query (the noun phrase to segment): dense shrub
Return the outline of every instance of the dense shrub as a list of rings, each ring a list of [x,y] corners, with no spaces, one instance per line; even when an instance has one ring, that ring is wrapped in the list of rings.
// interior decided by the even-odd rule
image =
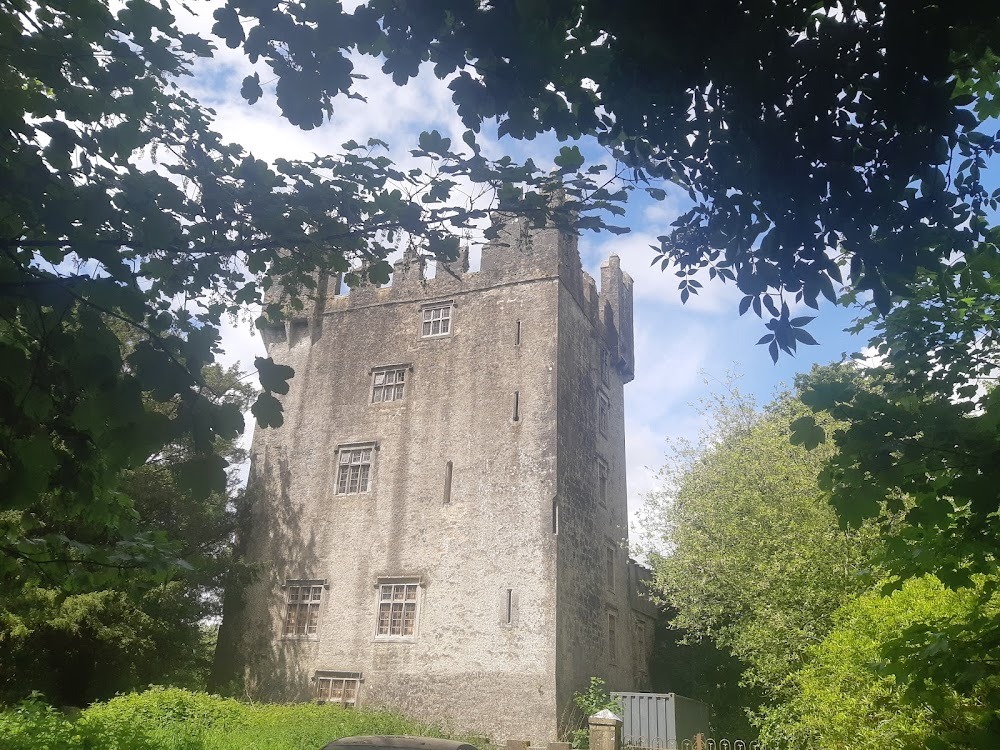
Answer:
[[[443,737],[448,735],[442,728],[423,725],[394,713],[347,709],[337,706],[312,704],[282,705],[271,704],[248,707],[245,723],[231,724],[223,731],[213,731],[206,739],[204,750],[316,750],[332,740],[342,737],[357,735],[404,734]]]
[[[23,701],[15,708],[0,712],[0,750],[74,750],[84,747],[82,738],[78,730],[71,721],[54,709],[36,698],[30,698]]]
[[[212,732],[224,734],[229,727],[245,723],[253,707],[243,705],[234,700],[173,688],[153,688],[145,692],[123,695],[106,702],[94,704],[83,712],[78,722],[79,727],[93,747],[109,750],[202,750]]]
[[[948,686],[926,686],[934,695],[925,695],[905,678],[883,668],[885,647],[910,628],[923,625],[940,632],[950,624],[968,617],[975,607],[977,592],[971,589],[959,591],[946,588],[934,577],[908,579],[900,589],[885,597],[876,589],[845,605],[836,615],[834,629],[811,650],[809,663],[791,676],[792,699],[765,712],[761,735],[767,747],[795,750],[824,750],[828,748],[849,748],[853,750],[882,750],[886,748],[923,747],[932,737],[942,737],[951,725],[959,725],[975,707],[966,705]],[[926,658],[942,658],[928,653]]]
[[[394,713],[380,711],[345,709],[339,706],[308,704],[246,704],[230,699],[173,688],[153,688],[145,692],[123,695],[106,702],[92,704],[74,722],[35,698],[0,713],[0,750],[316,750],[332,740],[345,736],[375,734],[407,734],[443,737],[448,735],[442,728],[418,723]]]

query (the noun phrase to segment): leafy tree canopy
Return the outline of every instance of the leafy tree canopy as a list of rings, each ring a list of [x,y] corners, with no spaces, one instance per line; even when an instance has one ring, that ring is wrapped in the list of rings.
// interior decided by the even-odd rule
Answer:
[[[792,675],[788,702],[765,712],[761,738],[771,747],[804,750],[837,747],[871,750],[888,747],[963,748],[970,735],[978,735],[980,748],[993,745],[990,736],[982,730],[989,726],[991,701],[984,684],[982,693],[963,698],[944,682],[927,682],[886,669],[884,654],[902,631],[950,629],[974,617],[979,605],[976,590],[952,591],[930,576],[909,579],[888,597],[874,590],[845,605],[835,616],[835,625],[822,641],[810,648],[808,663]]]
[[[323,274],[346,273],[349,283],[388,280],[387,256],[405,237],[438,258],[455,259],[459,244],[453,231],[485,216],[484,211],[451,206],[449,170],[466,172],[495,185],[550,185],[553,180],[505,160],[489,161],[467,143],[460,154],[437,132],[420,136],[418,155],[431,169],[401,172],[381,152],[382,142],[346,143],[341,154],[268,164],[223,141],[212,128],[212,114],[186,94],[181,85],[195,57],[212,55],[212,42],[177,29],[171,3],[130,0],[111,9],[103,0],[67,0],[43,3],[15,0],[0,6],[0,81],[4,94],[0,131],[0,478],[4,506],[23,521],[43,497],[50,517],[60,517],[78,536],[52,533],[30,522],[7,524],[1,542],[0,573],[23,574],[23,561],[76,560],[90,573],[139,563],[152,568],[170,558],[157,540],[131,522],[135,502],[119,482],[122,472],[140,466],[168,445],[186,442],[185,464],[174,469],[182,490],[200,499],[224,488],[226,460],[217,447],[243,431],[243,417],[235,405],[218,398],[203,372],[219,352],[219,326],[224,318],[264,302],[263,294],[280,277],[291,314],[297,314]],[[281,407],[274,395],[286,392],[292,369],[259,357],[256,363],[262,391],[252,410],[260,426],[281,424]],[[573,178],[566,169],[566,201],[586,193],[593,209],[615,203],[608,191],[598,195],[591,177]],[[110,547],[80,541],[112,528],[117,541]],[[269,299],[263,317],[279,319],[286,307]],[[568,215],[587,211],[578,202],[553,210]],[[540,211],[546,199],[534,194],[521,202]],[[281,90],[304,102],[303,93],[282,83]],[[576,164],[576,150],[566,149],[567,164]]]
[[[349,53],[382,56],[384,70],[404,85],[426,60],[451,86],[458,113],[474,133],[495,117],[501,134],[523,139],[550,132],[560,137],[592,136],[639,180],[667,179],[687,189],[696,204],[659,237],[658,260],[676,268],[683,299],[699,289],[696,273],[733,281],[744,294],[739,310],[767,317],[769,331],[761,339],[773,358],[814,340],[804,329],[811,318],[791,314],[795,300],[817,308],[821,298],[836,300],[841,281],[850,290],[842,300],[868,309],[863,324],[874,325],[879,366],[872,372],[873,390],[830,381],[816,384],[802,397],[811,408],[836,414],[847,425],[831,430],[838,449],[822,481],[849,526],[878,515],[887,502],[906,515],[883,560],[904,579],[930,572],[951,587],[968,587],[976,574],[994,576],[1000,539],[997,500],[997,396],[987,387],[998,371],[998,233],[993,221],[1000,192],[988,188],[985,175],[998,146],[1000,18],[991,2],[772,2],[725,0],[691,5],[575,0],[536,4],[446,0],[430,7],[377,0],[347,13],[338,4],[229,1],[216,13],[216,33],[277,76],[277,103],[293,123],[314,128],[333,110],[338,96],[365,93],[353,77]],[[994,651],[1000,643],[1000,619],[986,615],[968,621],[949,643]],[[828,431],[821,421],[802,413],[791,426],[796,443],[809,447],[822,442]],[[959,691],[979,683],[954,658],[949,678]],[[250,101],[265,94],[254,78],[244,84]],[[926,671],[933,661],[914,657],[909,663]],[[583,165],[574,159],[559,165],[571,171]]]
[[[432,132],[420,136],[415,153],[428,170],[398,171],[373,141],[305,162],[261,162],[212,131],[211,116],[180,87],[194,57],[212,54],[212,42],[178,30],[168,2],[129,0],[113,12],[101,0],[13,1],[0,6],[0,83],[6,96],[0,118],[0,460],[5,512],[28,513],[40,500],[87,539],[102,528],[122,533],[112,549],[16,523],[5,528],[0,572],[21,571],[24,560],[89,560],[94,575],[103,565],[159,564],[156,539],[129,525],[135,502],[121,490],[121,475],[188,435],[193,447],[178,481],[202,499],[225,484],[225,461],[216,447],[242,429],[241,415],[214,395],[202,372],[217,354],[221,318],[257,302],[279,276],[296,312],[324,272],[383,282],[401,234],[445,260],[457,252],[453,231],[483,217],[482,210],[455,208],[450,195],[461,178],[490,185],[507,208],[585,228],[604,225],[593,209],[615,212],[622,193],[600,183],[601,165],[587,168],[578,146],[561,148],[555,178],[540,175],[534,164],[484,158],[475,135],[494,117],[503,136],[594,136],[653,198],[665,197],[658,178],[688,189],[696,205],[661,236],[657,250],[663,266],[676,265],[682,298],[698,291],[698,272],[734,282],[745,294],[739,308],[769,318],[765,343],[773,356],[811,342],[807,316],[792,317],[792,303],[835,299],[841,279],[872,311],[884,367],[876,395],[817,386],[811,406],[839,411],[851,426],[836,432],[838,460],[826,481],[843,507],[856,489],[856,521],[895,497],[913,497],[908,529],[889,549],[901,572],[931,570],[952,586],[995,566],[997,509],[989,467],[996,466],[994,397],[985,389],[968,392],[976,377],[995,377],[997,326],[995,194],[983,177],[998,144],[989,119],[998,115],[1000,20],[990,2],[772,2],[727,0],[691,5],[593,0],[522,3],[455,0],[416,5],[375,0],[350,12],[330,1],[229,0],[215,14],[215,33],[269,71],[278,105],[293,124],[315,128],[342,95],[365,95],[349,55],[380,55],[385,70],[404,85],[425,60],[450,81],[456,106],[469,131],[459,144]],[[290,369],[259,360],[262,394],[254,411],[260,425],[278,425]],[[807,447],[821,439],[825,425],[796,418],[795,438]],[[568,200],[554,204],[521,188],[551,185],[562,180]],[[259,73],[243,82],[242,94],[250,104],[266,94]],[[978,641],[999,644],[997,620],[983,619]],[[127,325],[136,339],[126,347],[111,321]]]
[[[832,625],[832,613],[866,585],[861,575],[877,547],[877,538],[869,526],[857,531],[841,531],[834,512],[817,486],[817,477],[834,449],[829,444],[812,451],[789,442],[791,422],[812,412],[793,393],[786,393],[761,411],[729,381],[726,391],[705,404],[709,427],[696,443],[678,442],[660,475],[664,488],[647,498],[645,526],[662,552],[654,558],[656,593],[677,612],[671,623],[694,639],[708,638],[746,664],[745,682],[763,691],[768,700],[781,699],[787,677],[802,663],[809,647],[823,638]],[[813,378],[822,379],[829,368],[814,371]]]
[[[223,584],[245,577],[249,570],[234,555],[231,542],[244,506],[231,471],[228,490],[200,498],[187,489],[182,479],[194,447],[189,439],[163,446],[152,461],[122,472],[117,483],[120,492],[131,501],[127,518],[118,529],[61,517],[60,506],[45,495],[19,511],[0,512],[0,533],[7,538],[62,538],[63,546],[50,545],[45,554],[24,555],[8,561],[0,590],[0,702],[11,703],[37,690],[58,705],[83,705],[153,683],[203,688],[212,662],[213,633],[206,628],[206,620],[220,616]],[[213,364],[202,371],[207,384],[242,413],[255,395],[236,368],[225,370]],[[245,450],[233,439],[214,446],[219,455],[236,466],[245,460]],[[137,550],[121,549],[138,529],[148,542]],[[170,411],[172,405],[159,405],[159,411]]]
[[[1000,737],[1000,724],[995,720],[1000,692],[994,678],[1000,654],[1000,609],[988,604],[996,588],[1000,526],[996,488],[1000,479],[1000,445],[998,441],[997,330],[993,316],[998,297],[994,271],[982,271],[996,264],[990,253],[976,252],[955,263],[955,278],[946,281],[926,275],[913,288],[911,300],[878,322],[880,365],[868,369],[869,379],[879,387],[863,391],[836,378],[809,386],[802,399],[815,410],[828,410],[847,422],[843,428],[826,431],[837,450],[820,477],[846,527],[872,523],[886,502],[901,512],[901,523],[886,530],[880,565],[898,576],[887,590],[928,574],[960,593],[976,589],[983,603],[971,616],[902,632],[884,653],[908,684],[947,687],[968,702],[986,707],[995,719],[964,728],[968,731],[960,740],[957,728],[951,732],[950,747],[994,746]],[[811,417],[804,417],[796,427],[802,432],[825,432]],[[964,289],[963,275],[976,288],[973,293]],[[936,709],[947,709],[938,702],[930,703]],[[980,590],[977,580],[987,580]]]
[[[312,129],[333,113],[338,95],[364,95],[364,84],[352,75],[351,53],[379,56],[395,82],[405,85],[427,61],[439,77],[449,77],[457,112],[472,132],[496,118],[500,135],[529,139],[548,131],[562,138],[592,135],[639,179],[662,178],[684,187],[697,204],[660,237],[660,259],[677,267],[683,298],[698,291],[697,272],[734,280],[745,296],[740,309],[770,314],[768,344],[773,357],[814,341],[802,328],[810,319],[789,317],[792,299],[817,307],[820,297],[835,300],[840,281],[870,294],[882,314],[921,268],[938,274],[942,262],[995,240],[987,219],[1000,194],[985,189],[981,175],[998,144],[988,119],[1000,114],[998,58],[1000,23],[992,3],[981,0],[946,6],[936,2],[715,0],[696,5],[634,0],[561,0],[541,4],[452,0],[420,5],[374,0],[347,13],[339,3],[229,0],[215,14],[215,34],[271,70],[278,107],[293,124]],[[264,95],[258,73],[244,81],[243,95],[252,103]],[[649,186],[649,194],[662,198],[663,190]]]

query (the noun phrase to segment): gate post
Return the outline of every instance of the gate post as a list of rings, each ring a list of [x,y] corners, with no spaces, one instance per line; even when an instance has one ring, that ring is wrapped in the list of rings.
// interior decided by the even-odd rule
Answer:
[[[590,750],[622,750],[622,719],[607,709],[605,709],[589,717],[588,722],[589,730]]]

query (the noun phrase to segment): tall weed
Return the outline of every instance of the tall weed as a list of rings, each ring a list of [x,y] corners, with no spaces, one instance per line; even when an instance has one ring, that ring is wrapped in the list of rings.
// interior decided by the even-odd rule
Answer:
[[[0,750],[76,750],[85,746],[81,735],[74,723],[36,696],[32,696],[11,709],[0,712]]]
[[[441,737],[448,736],[444,729],[416,722],[392,712],[345,708],[333,705],[301,704],[248,704],[225,698],[174,688],[152,688],[144,692],[122,695],[106,702],[94,704],[82,712],[74,723],[36,698],[0,713],[0,750],[317,750],[332,740],[347,736],[377,734],[404,734]]]

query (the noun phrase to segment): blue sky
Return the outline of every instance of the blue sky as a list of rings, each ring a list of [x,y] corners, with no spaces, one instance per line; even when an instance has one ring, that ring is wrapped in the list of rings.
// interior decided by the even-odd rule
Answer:
[[[734,286],[705,281],[703,293],[682,306],[673,274],[649,267],[654,253],[649,246],[687,206],[688,198],[680,190],[672,190],[662,203],[635,192],[623,219],[616,221],[632,228],[631,234],[620,236],[587,232],[580,239],[583,266],[599,280],[599,264],[614,251],[635,281],[636,378],[625,390],[630,514],[634,517],[644,494],[655,487],[655,472],[662,463],[667,437],[695,437],[702,424],[693,403],[711,390],[702,377],[721,378],[735,364],[743,374],[742,388],[766,403],[780,383],[790,383],[796,373],[808,370],[815,363],[828,363],[863,348],[867,341],[844,334],[855,313],[826,304],[808,329],[821,345],[800,348],[797,358],[783,356],[775,366],[764,348],[754,344],[767,330],[751,312],[741,318],[736,309],[741,296]],[[381,138],[393,146],[389,155],[406,164],[419,132],[435,128],[458,143],[464,130],[454,113],[447,86],[426,71],[407,87],[398,88],[382,75],[375,60],[358,61],[358,71],[370,76],[363,84],[369,103],[341,100],[330,123],[306,133],[284,122],[274,106],[273,83],[265,86],[265,99],[251,108],[238,97],[241,79],[253,69],[240,54],[222,47],[213,60],[199,62],[193,77],[182,82],[188,90],[217,112],[216,128],[229,139],[241,143],[259,158],[308,158],[313,154],[336,153],[347,139]],[[225,327],[226,362],[240,361],[247,369],[264,348],[248,320]],[[560,144],[549,138],[528,142],[495,141],[484,144],[484,151],[495,157],[507,152],[516,158],[532,157],[540,168],[548,168]],[[178,21],[190,30],[206,33],[211,27],[211,3],[198,4],[204,15],[194,18],[178,8]],[[580,144],[585,154],[596,159],[602,155],[592,145]],[[262,82],[269,79],[267,68],[260,70]]]

